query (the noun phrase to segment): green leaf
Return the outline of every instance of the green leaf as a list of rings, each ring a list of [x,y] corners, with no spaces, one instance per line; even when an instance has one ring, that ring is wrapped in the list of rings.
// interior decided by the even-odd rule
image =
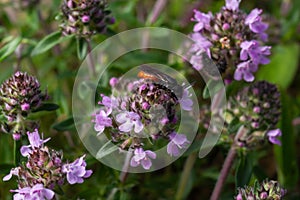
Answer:
[[[62,33],[59,31],[52,33],[41,40],[35,47],[32,51],[31,54],[31,56],[35,56],[43,53],[47,51],[56,45],[60,43],[73,37],[72,35],[70,36],[66,36],[62,37]]]
[[[207,84],[204,89],[203,94],[203,98],[206,99],[210,97],[215,95],[224,85],[222,82],[213,80],[209,80]],[[210,91],[209,89],[210,87]]]
[[[77,55],[80,60],[82,60],[86,57],[88,49],[88,44],[85,38],[77,38]]]
[[[15,140],[14,143],[14,160],[15,166],[18,166],[20,162],[21,158],[21,151],[20,153],[21,146],[21,142],[20,140],[18,141]]]
[[[13,164],[0,164],[0,174],[5,174],[5,175],[9,173],[11,169],[15,167]]]
[[[42,105],[33,111],[33,112],[48,111],[53,111],[58,109],[59,107],[59,105],[52,103],[43,103]]]
[[[241,124],[238,118],[234,118],[230,123],[228,126],[228,131],[229,135],[231,133],[236,133],[240,127],[241,127],[242,123]]]
[[[292,98],[288,96],[284,90],[281,90],[281,104],[282,102],[281,115],[280,128],[282,132],[281,142],[282,146],[274,145],[275,155],[276,160],[278,164],[278,176],[279,180],[284,186],[288,188],[292,188],[297,185],[299,174],[299,168],[297,162],[297,148],[295,136],[294,129],[292,125],[292,121],[296,115],[293,111],[297,110],[293,106],[295,102]]]
[[[296,43],[292,43],[294,44],[289,44],[278,46],[272,49],[272,53],[271,60],[270,64],[266,65],[267,66],[262,66],[257,74],[257,79],[260,80],[266,80],[272,83],[279,85],[282,89],[286,89],[292,82],[294,78],[297,73],[296,72],[298,66],[299,50],[300,49],[298,44]]]
[[[0,51],[0,62],[4,60],[7,57],[14,52],[20,43],[21,43],[22,39],[21,37],[18,37],[12,40],[1,48]]]
[[[53,190],[56,194],[60,195],[64,195],[64,192],[62,188],[60,188],[62,187],[56,184],[54,189]]]
[[[252,175],[253,165],[253,158],[251,154],[249,154],[245,156],[241,156],[239,159],[239,161],[236,173],[236,187],[242,187],[248,184]]]
[[[97,153],[96,156],[97,159],[100,159],[112,153],[117,150],[118,150],[119,147],[116,145],[115,145],[110,141],[109,141],[101,147]]]
[[[65,120],[60,122],[53,125],[52,124],[52,128],[58,131],[65,131],[75,129],[75,124],[74,119],[75,118],[71,117]]]

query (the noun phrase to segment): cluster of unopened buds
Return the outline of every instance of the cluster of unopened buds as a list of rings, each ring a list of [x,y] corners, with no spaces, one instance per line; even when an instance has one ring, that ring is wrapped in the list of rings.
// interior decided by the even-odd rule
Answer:
[[[265,81],[258,81],[239,90],[236,95],[231,96],[227,104],[225,112],[212,113],[209,107],[205,105],[202,106],[200,116],[200,126],[205,132],[209,128],[211,116],[215,118],[213,119],[223,118],[225,122],[225,126],[220,137],[219,143],[227,143],[231,144],[233,142],[234,138],[240,127],[244,126],[245,133],[238,138],[238,146],[245,150],[253,150],[262,147],[268,141],[273,144],[281,145],[279,138],[282,134],[280,129],[276,127],[280,119],[281,111],[280,93],[276,85],[270,83]]]
[[[272,53],[270,51],[271,47],[264,45],[268,38],[266,31],[268,27],[268,24],[262,21],[262,10],[255,8],[248,14],[239,9],[240,0],[226,0],[226,5],[222,7],[221,11],[215,14],[209,13],[203,13],[195,9],[195,14],[191,21],[196,22],[191,38],[195,41],[191,49],[192,56],[190,60],[191,63],[196,70],[199,70],[203,68],[202,56],[204,52],[215,62],[220,72],[229,84],[233,79],[237,80],[241,80],[243,79],[248,82],[251,82],[255,79],[253,73],[257,71],[260,64],[269,64],[268,56]]]
[[[183,110],[188,111],[192,109],[193,102],[190,98],[189,90],[183,88],[178,98],[176,92],[160,83],[143,78],[138,80],[131,81],[112,78],[110,82],[114,90],[113,94],[118,94],[118,96],[113,95],[109,97],[101,94],[102,99],[99,103],[101,107],[94,116],[94,128],[98,136],[104,134],[114,143],[119,145],[119,149],[133,151],[134,154],[130,163],[132,167],[136,167],[141,164],[144,169],[150,169],[152,164],[151,160],[156,158],[155,152],[151,150],[145,150],[149,145],[160,139],[168,142],[167,147],[167,153],[171,156],[179,156],[181,152],[190,142],[184,134],[175,132],[178,125],[178,106],[180,105]],[[122,85],[126,92],[119,90]]]
[[[234,198],[237,200],[278,200],[282,199],[285,195],[286,194],[286,190],[281,187],[277,181],[275,181],[271,180],[271,181],[266,180],[261,183],[255,182],[255,185],[252,187],[247,186],[247,187],[238,189],[238,195]]]
[[[281,131],[276,126],[280,119],[281,111],[280,92],[274,84],[269,83],[265,81],[258,81],[249,86],[245,87],[240,91],[235,96],[230,98],[228,105],[226,116],[226,122],[231,126],[242,125],[248,130],[248,134],[242,136],[239,140],[241,146],[246,148],[257,147],[261,144],[267,139],[270,142],[274,144],[281,145],[281,141],[277,138],[281,136]]]
[[[15,168],[11,169],[10,173],[3,178],[3,181],[9,181],[13,176],[17,176],[18,188],[10,191],[14,193],[14,199],[19,199],[34,200],[38,199],[43,200],[49,200],[53,199],[55,194],[54,189],[64,184],[65,177],[69,184],[83,183],[84,179],[90,177],[92,173],[92,170],[86,170],[86,163],[84,159],[85,155],[77,159],[71,163],[64,163],[62,159],[62,152],[49,148],[43,144],[50,140],[50,138],[43,140],[37,130],[33,132],[27,132],[29,144],[21,147],[21,155],[28,159],[26,162],[22,162],[21,165]]]
[[[26,133],[27,130],[32,130],[37,128],[37,123],[33,121],[26,120],[27,116],[32,112],[39,108],[42,104],[42,102],[48,99],[47,92],[43,93],[40,88],[40,84],[38,80],[33,76],[29,75],[25,72],[18,71],[11,77],[2,83],[0,87],[0,108],[1,114],[5,117],[6,121],[1,123],[1,127],[3,131],[9,133],[13,134],[13,138],[16,140],[20,139],[21,136]]]
[[[114,18],[110,17],[110,12],[107,8],[107,4],[106,0],[88,0],[90,1],[83,0],[79,0],[77,1],[73,0],[64,0],[62,7],[62,13],[61,17],[62,23],[60,26],[62,30],[63,34],[68,35],[72,34],[76,35],[80,37],[85,37],[87,38],[95,34],[100,33],[105,33],[108,25],[114,23]]]

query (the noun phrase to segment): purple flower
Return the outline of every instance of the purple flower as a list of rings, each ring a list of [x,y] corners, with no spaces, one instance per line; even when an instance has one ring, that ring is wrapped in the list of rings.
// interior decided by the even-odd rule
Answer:
[[[109,116],[111,112],[110,111],[112,110],[110,110],[106,112],[103,110],[99,110],[101,111],[97,114],[96,114],[94,122],[95,122],[94,129],[98,132],[97,136],[101,134],[104,131],[105,127],[111,127],[112,125],[112,120]]]
[[[181,134],[178,134],[174,132],[169,135],[170,141],[167,146],[167,152],[172,156],[178,156],[180,153],[179,149],[186,148],[186,145],[190,143],[187,139],[185,135]]]
[[[22,156],[28,156],[32,151],[32,149],[39,148],[45,143],[49,141],[51,139],[49,138],[48,138],[44,140],[41,139],[37,129],[35,129],[35,131],[31,133],[29,132],[27,132],[28,138],[30,145],[26,145],[22,146],[20,151],[21,151]]]
[[[203,60],[201,55],[193,55],[192,57],[191,55],[190,63],[193,67],[195,69],[198,71],[199,71],[203,68],[203,64],[202,60]]]
[[[16,193],[13,198],[15,199],[13,200],[51,200],[54,196],[55,193],[51,190],[46,188],[41,184],[37,184],[32,187],[33,188],[28,187],[20,188],[22,189],[11,190],[11,192],[16,192]]]
[[[114,87],[118,84],[119,80],[118,78],[114,77],[112,77],[109,82],[110,86],[113,87]]]
[[[184,88],[182,97],[179,101],[180,105],[181,106],[183,110],[190,111],[192,110],[193,102],[190,98],[191,97],[191,93],[190,95],[189,92],[186,88],[185,90]]]
[[[21,110],[24,111],[28,111],[30,109],[30,105],[27,103],[25,103],[21,105]]]
[[[271,130],[267,132],[267,135],[270,142],[274,144],[281,145],[281,141],[277,139],[279,138],[276,137],[280,137],[282,134],[281,130],[279,129],[273,129],[275,130]]]
[[[102,101],[100,101],[97,103],[103,105],[109,109],[112,108],[116,108],[118,105],[118,101],[113,97],[111,98],[102,94],[101,93]]]
[[[88,15],[84,15],[84,17],[83,15],[81,19],[83,23],[86,23],[90,21],[90,17]]]
[[[243,198],[241,194],[238,194],[236,198],[236,200],[243,200]]]
[[[67,174],[67,180],[70,184],[83,183],[84,179],[90,177],[92,173],[92,170],[86,170],[86,165],[87,165],[84,159],[85,155],[83,155],[83,156],[75,160],[73,163],[65,164],[62,167],[62,172]]]
[[[226,4],[225,7],[230,10],[234,11],[238,9],[239,7],[239,3],[240,5],[241,0],[226,0]]]
[[[194,32],[198,32],[203,30],[204,29],[209,30],[210,28],[210,21],[212,18],[212,14],[210,13],[206,14],[196,10],[194,10],[195,16],[194,14],[194,18],[192,18],[192,21],[196,21],[197,22],[195,26],[194,27]]]
[[[134,152],[134,156],[131,159],[131,163],[129,164],[133,167],[137,167],[138,165],[142,165],[143,168],[147,170],[152,166],[152,161],[149,159],[156,159],[156,155],[153,151],[147,150],[145,151],[141,148],[136,148]]]
[[[245,24],[248,25],[249,25],[250,30],[255,33],[258,33],[263,41],[266,41],[267,39],[267,34],[263,32],[268,28],[268,24],[263,22],[262,23],[262,19],[260,15],[262,12],[262,10],[257,8],[252,10],[245,20]]]
[[[253,63],[258,65],[259,64],[267,64],[271,61],[265,56],[267,56],[271,54],[270,49],[272,48],[268,46],[263,46],[261,47],[258,42],[258,41],[253,40],[251,41],[246,41],[241,43],[240,48],[241,46],[240,59],[243,60],[247,60],[249,57]]]
[[[191,51],[193,52],[197,52],[197,55],[199,55],[203,52],[206,52],[209,57],[211,57],[210,48],[212,45],[212,43],[205,37],[202,34],[198,33],[193,33],[192,35],[191,33],[191,37],[195,42],[196,43],[192,46]]]
[[[257,65],[254,64],[250,61],[245,61],[247,62],[243,62],[238,65],[236,71],[235,69],[234,78],[235,80],[239,80],[238,81],[243,79],[248,82],[252,82],[254,79],[254,75],[252,73],[256,71],[257,71]]]
[[[122,125],[119,126],[119,130],[125,132],[129,132],[134,128],[135,133],[139,133],[144,127],[140,119],[140,117],[137,113],[133,112],[130,112],[126,111],[122,113],[121,113],[116,116],[116,121],[122,124]]]
[[[17,167],[18,168],[13,168],[11,169],[9,174],[3,177],[3,181],[7,181],[11,179],[13,175],[16,176],[20,175],[19,174],[19,168]]]

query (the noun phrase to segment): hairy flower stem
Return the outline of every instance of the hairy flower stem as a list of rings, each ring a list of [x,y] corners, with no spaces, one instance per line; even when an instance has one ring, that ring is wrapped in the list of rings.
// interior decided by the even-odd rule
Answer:
[[[239,130],[234,139],[234,141],[225,160],[222,168],[218,179],[211,196],[210,200],[218,200],[220,196],[222,189],[230,171],[235,158],[236,158],[237,153],[236,150],[237,140],[247,133],[247,129],[245,129],[242,125]]]
[[[153,9],[149,15],[146,23],[147,26],[151,26],[157,19],[166,5],[167,4],[167,0],[157,0],[153,8]]]
[[[167,0],[157,0],[151,12],[148,17],[146,22],[146,26],[152,26],[159,16],[165,7],[167,3]],[[148,33],[143,36],[142,46],[145,48],[144,50],[146,50],[147,47],[149,42],[149,35]]]
[[[128,152],[125,159],[121,174],[120,175],[119,179],[122,184],[124,184],[128,176],[128,170],[130,162],[131,156],[132,158],[132,153],[130,152]]]
[[[91,40],[89,39],[86,40],[87,44],[87,49],[88,51],[87,60],[91,75],[93,78],[96,74],[95,63],[93,57],[92,52],[91,54],[92,50],[92,47]]]
[[[180,180],[177,191],[175,198],[176,200],[180,200],[184,198],[183,197],[186,187],[188,181],[190,177],[191,171],[193,167],[197,157],[197,152],[190,154],[187,159],[185,163],[184,167]]]

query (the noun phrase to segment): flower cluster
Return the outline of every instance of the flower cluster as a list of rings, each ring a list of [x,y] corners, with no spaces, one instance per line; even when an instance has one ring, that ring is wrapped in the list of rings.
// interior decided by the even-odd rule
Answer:
[[[196,22],[191,37],[195,42],[191,49],[192,56],[190,62],[196,70],[200,70],[203,66],[201,61],[203,53],[206,53],[216,64],[219,70],[223,75],[226,80],[241,80],[243,79],[248,82],[251,82],[255,79],[253,73],[256,72],[260,64],[268,64],[269,62],[268,56],[271,54],[270,50],[271,46],[264,46],[264,42],[266,42],[268,38],[266,31],[269,25],[262,21],[262,10],[256,8],[251,11],[248,15],[239,9],[240,0],[226,0],[226,5],[217,14],[208,13],[206,14],[196,10],[192,21]]]
[[[0,87],[0,108],[1,112],[5,117],[8,121],[2,125],[2,129],[6,132],[11,132],[14,134],[15,138],[19,138],[21,134],[25,134],[23,127],[30,127],[31,130],[37,127],[35,122],[32,123],[28,122],[20,127],[20,123],[24,121],[24,117],[27,117],[28,114],[36,109],[40,106],[42,102],[48,98],[47,94],[41,91],[39,81],[34,77],[22,72],[18,71],[11,77],[3,83]]]
[[[88,178],[92,174],[92,170],[86,170],[86,163],[83,156],[71,163],[62,163],[62,153],[55,150],[51,149],[44,145],[50,138],[44,140],[39,137],[38,129],[33,132],[27,132],[29,145],[22,146],[20,151],[21,151],[22,156],[27,157],[27,162],[15,168],[11,169],[10,173],[3,178],[3,181],[7,181],[11,179],[13,175],[18,177],[18,189],[10,191],[15,192],[14,199],[52,199],[54,195],[53,189],[57,186],[63,185],[65,177],[70,184],[82,183],[84,178]]]
[[[248,199],[255,200],[279,200],[283,198],[286,193],[286,190],[281,187],[277,181],[270,181],[266,180],[261,183],[258,183],[256,182],[254,187],[239,188],[238,191],[238,195],[234,198],[237,200],[250,200]]]
[[[114,24],[114,18],[110,17],[110,12],[107,8],[106,0],[88,0],[90,1],[82,0],[77,1],[73,0],[64,0],[62,7],[62,22],[61,27],[64,35],[74,34],[80,37],[89,37],[95,34],[100,33],[105,33],[108,24]]]
[[[260,81],[244,88],[235,96],[231,98],[228,104],[228,108],[226,117],[226,121],[230,124],[231,123],[241,124],[245,126],[250,131],[251,135],[246,139],[248,143],[256,142],[260,140],[264,140],[264,138],[268,138],[270,142],[276,144],[280,145],[280,141],[276,138],[281,136],[281,131],[275,128],[280,118],[281,110],[280,94],[276,86],[272,84],[265,81]]]
[[[94,128],[99,135],[103,133],[122,149],[133,151],[134,155],[131,160],[131,166],[135,167],[141,164],[144,169],[149,169],[152,164],[151,159],[156,159],[156,154],[150,150],[144,150],[145,143],[151,140],[151,144],[159,139],[168,141],[167,149],[167,153],[172,156],[180,156],[180,150],[186,147],[189,142],[184,134],[175,133],[178,122],[178,106],[180,105],[183,110],[190,111],[193,104],[187,89],[182,89],[180,97],[177,97],[173,91],[162,84],[143,78],[139,80],[130,81],[126,84],[120,83],[120,79],[112,78],[110,83],[117,92],[118,96],[113,96],[109,97],[102,94],[102,100],[98,103],[102,106],[94,116]],[[119,91],[122,85],[125,91]]]

